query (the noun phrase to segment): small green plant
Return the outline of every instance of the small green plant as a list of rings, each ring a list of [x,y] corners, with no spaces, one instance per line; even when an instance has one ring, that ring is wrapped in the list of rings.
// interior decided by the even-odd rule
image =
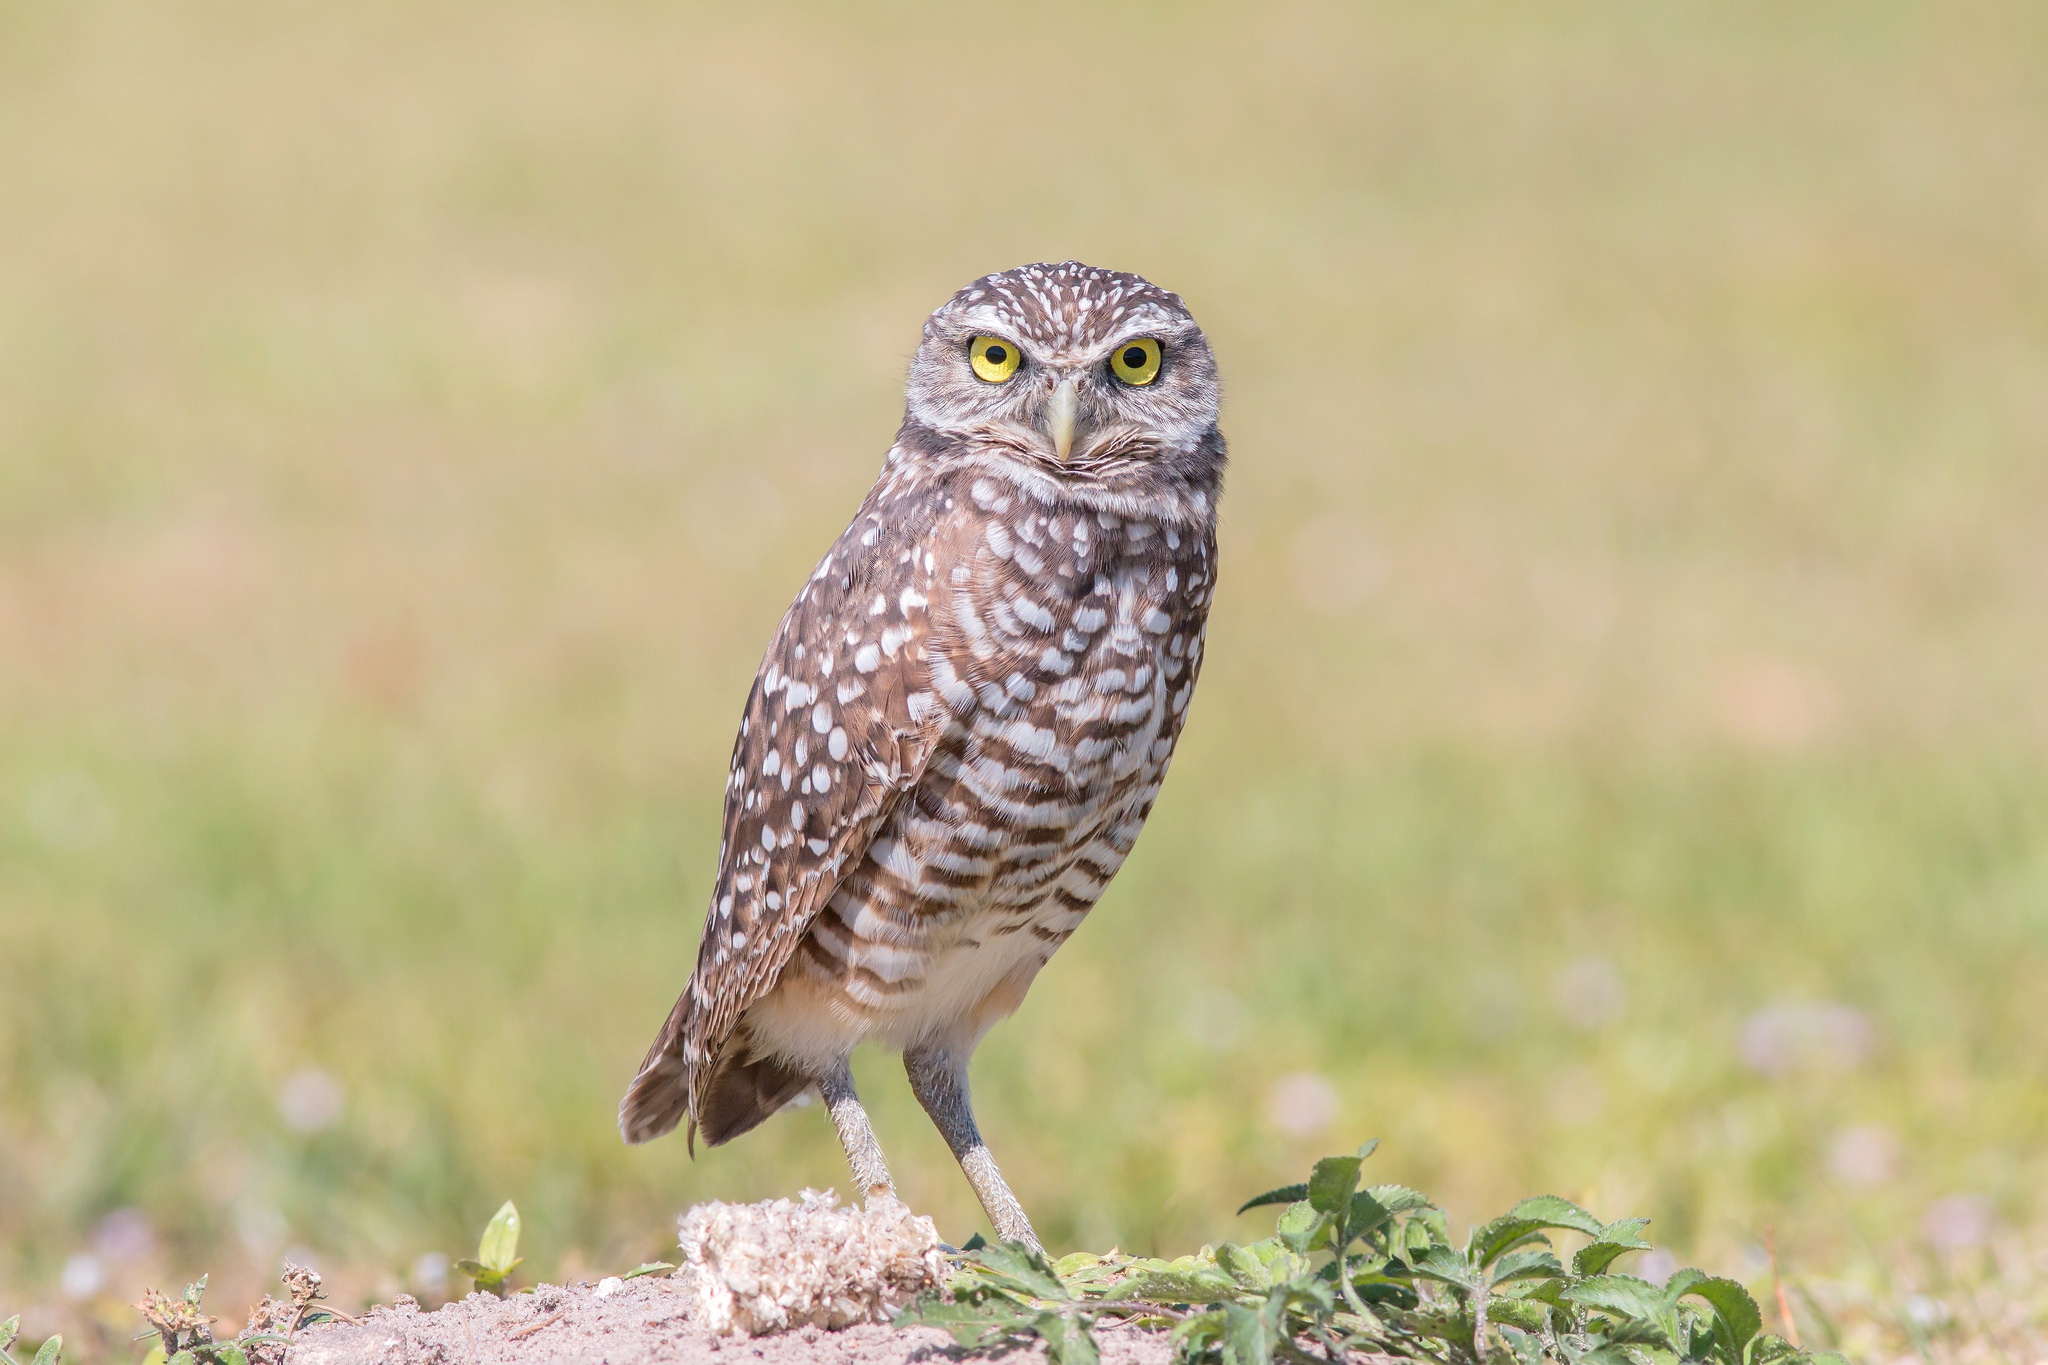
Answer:
[[[465,1258],[456,1262],[456,1270],[474,1280],[476,1289],[505,1297],[508,1276],[523,1260],[517,1254],[520,1231],[520,1217],[513,1203],[508,1199],[491,1219],[480,1238],[477,1256],[473,1259]]]
[[[19,1333],[20,1318],[18,1314],[0,1323],[0,1361],[4,1361],[6,1365],[20,1365],[11,1351]],[[62,1335],[53,1335],[44,1341],[33,1358],[32,1365],[58,1365],[62,1348]]]
[[[281,1277],[288,1298],[278,1301],[267,1294],[250,1316],[248,1327],[231,1340],[215,1340],[212,1328],[217,1319],[206,1315],[202,1305],[208,1277],[187,1286],[181,1298],[174,1298],[155,1289],[145,1289],[143,1299],[135,1305],[149,1324],[149,1334],[159,1338],[143,1360],[145,1365],[279,1365],[295,1331],[314,1320],[334,1316],[334,1311],[318,1307],[314,1302],[324,1296],[321,1277],[311,1269],[286,1261]]]
[[[627,1280],[653,1275],[664,1275],[672,1273],[677,1268],[675,1264],[663,1261],[645,1262],[626,1273],[620,1278]]]
[[[189,1285],[178,1299],[153,1288],[145,1288],[143,1298],[135,1305],[159,1339],[145,1358],[144,1365],[250,1365],[246,1347],[237,1340],[216,1341],[212,1329],[215,1319],[205,1314],[202,1303],[208,1277],[203,1274],[200,1280]]]
[[[1185,1364],[1268,1365],[1275,1361],[1337,1360],[1354,1350],[1441,1365],[1817,1365],[1821,1358],[1761,1331],[1762,1314],[1741,1284],[1687,1268],[1660,1284],[1612,1270],[1621,1255],[1647,1249],[1640,1218],[1605,1223],[1556,1195],[1528,1198],[1454,1245],[1444,1213],[1417,1191],[1393,1184],[1360,1188],[1361,1167],[1377,1143],[1367,1143],[1356,1154],[1317,1161],[1308,1181],[1265,1192],[1239,1209],[1283,1205],[1273,1236],[1241,1247],[1228,1242],[1175,1260],[1077,1254],[1054,1263],[1020,1244],[968,1244],[945,1291],[913,1302],[897,1320],[947,1328],[964,1347],[990,1352],[1042,1337],[1054,1365],[1094,1365],[1100,1356],[1092,1329],[1106,1316],[1172,1328],[1177,1359]],[[1556,1232],[1584,1238],[1566,1265],[1551,1243]]]

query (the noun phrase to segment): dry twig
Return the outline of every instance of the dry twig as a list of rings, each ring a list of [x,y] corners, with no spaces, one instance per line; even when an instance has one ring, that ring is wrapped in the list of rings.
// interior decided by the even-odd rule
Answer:
[[[568,1309],[561,1309],[544,1319],[508,1333],[512,1340],[522,1340],[567,1317]]]

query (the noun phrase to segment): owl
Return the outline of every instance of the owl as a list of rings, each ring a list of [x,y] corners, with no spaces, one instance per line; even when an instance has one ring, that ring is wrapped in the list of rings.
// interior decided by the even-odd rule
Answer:
[[[971,282],[929,317],[910,367],[905,416],[872,491],[797,594],[769,647],[742,714],[726,787],[720,862],[694,971],[620,1105],[622,1136],[639,1144],[688,1121],[691,1142],[726,1143],[809,1091],[823,1099],[865,1197],[894,1198],[889,1170],[850,1079],[848,1056],[864,1040],[902,1051],[911,1089],[948,1143],[1001,1239],[1039,1243],[985,1145],[970,1106],[967,1063],[986,1031],[1017,1009],[1040,970],[1083,921],[1133,848],[1167,772],[1200,669],[1216,571],[1216,509],[1225,461],[1216,366],[1203,333],[1179,298],[1138,276],[1071,262],[1023,266]]]

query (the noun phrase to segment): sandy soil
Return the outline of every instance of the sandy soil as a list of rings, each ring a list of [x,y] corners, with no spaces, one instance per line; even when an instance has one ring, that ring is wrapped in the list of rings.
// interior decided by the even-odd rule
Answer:
[[[756,1338],[714,1338],[691,1328],[682,1285],[668,1278],[541,1287],[503,1300],[478,1292],[429,1314],[408,1298],[372,1309],[359,1325],[334,1323],[303,1330],[291,1346],[286,1365],[536,1365],[540,1362],[574,1361],[605,1365],[643,1365],[650,1362],[717,1362],[721,1365],[786,1365],[790,1362],[842,1362],[846,1365],[887,1365],[920,1360],[943,1361],[954,1352],[951,1338],[939,1330],[863,1325],[832,1332],[811,1328]],[[1165,1335],[1104,1325],[1097,1332],[1108,1365],[1166,1365],[1172,1354]],[[1004,1357],[1017,1363],[1044,1358],[1042,1346]]]

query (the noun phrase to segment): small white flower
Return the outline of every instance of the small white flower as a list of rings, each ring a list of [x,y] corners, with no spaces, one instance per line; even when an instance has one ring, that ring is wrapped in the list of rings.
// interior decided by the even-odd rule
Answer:
[[[60,1289],[67,1298],[78,1300],[89,1298],[99,1290],[104,1282],[104,1273],[98,1258],[88,1253],[79,1253],[67,1258],[60,1277]]]
[[[450,1267],[448,1257],[441,1252],[426,1252],[415,1261],[411,1271],[411,1282],[416,1287],[437,1293],[444,1290],[448,1282]]]
[[[1619,1021],[1626,1009],[1627,995],[1625,982],[1613,963],[1602,957],[1585,957],[1567,964],[1552,982],[1555,1002],[1568,1023],[1581,1030],[1592,1031]]]
[[[1939,1251],[1958,1251],[1980,1246],[1989,1240],[1994,1222],[1994,1212],[1989,1200],[1975,1194],[1958,1194],[1937,1200],[1929,1206],[1923,1218],[1922,1229],[1929,1242]]]
[[[1643,1279],[1661,1285],[1681,1267],[1677,1259],[1671,1252],[1660,1248],[1644,1252],[1635,1264],[1634,1273]]]
[[[1274,1085],[1267,1097],[1266,1114],[1272,1126],[1295,1137],[1310,1137],[1325,1131],[1338,1116],[1339,1096],[1330,1081],[1317,1073],[1301,1072],[1283,1077]]]
[[[1739,1043],[1740,1056],[1751,1069],[1768,1077],[1804,1071],[1850,1072],[1868,1061],[1877,1047],[1877,1030],[1867,1015],[1851,1006],[1835,1002],[1782,1001],[1757,1010],[1743,1023]]]
[[[1828,1158],[1829,1171],[1842,1183],[1855,1186],[1874,1186],[1887,1183],[1897,1175],[1901,1155],[1899,1141],[1888,1128],[1878,1124],[1861,1124],[1842,1129],[1831,1145]]]
[[[345,1106],[345,1095],[339,1082],[325,1071],[309,1067],[293,1072],[280,1089],[277,1102],[280,1115],[287,1128],[294,1132],[305,1134],[315,1133],[331,1127],[340,1120]]]

